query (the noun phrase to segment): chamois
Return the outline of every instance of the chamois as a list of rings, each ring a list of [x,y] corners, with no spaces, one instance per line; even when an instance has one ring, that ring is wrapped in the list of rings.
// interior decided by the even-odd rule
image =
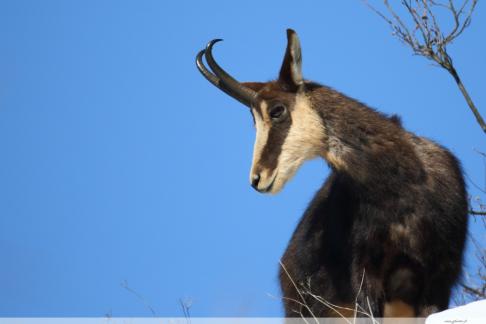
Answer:
[[[408,317],[423,316],[447,308],[452,288],[460,276],[467,226],[467,202],[465,185],[459,161],[448,150],[432,141],[409,132],[403,128],[398,117],[385,115],[328,87],[302,79],[300,40],[290,28],[287,32],[287,46],[278,79],[270,82],[239,82],[222,69],[213,58],[212,49],[219,39],[212,40],[196,57],[197,68],[209,82],[250,108],[256,129],[256,138],[249,183],[258,191],[264,193],[278,193],[305,160],[321,156],[331,168],[330,175],[312,200],[300,221],[281,260],[280,280],[286,317],[304,316],[337,317],[336,309],[347,316],[361,316],[359,312],[354,315],[355,301],[376,317]],[[326,307],[316,296],[332,304],[343,308]],[[210,70],[203,63],[204,56]]]

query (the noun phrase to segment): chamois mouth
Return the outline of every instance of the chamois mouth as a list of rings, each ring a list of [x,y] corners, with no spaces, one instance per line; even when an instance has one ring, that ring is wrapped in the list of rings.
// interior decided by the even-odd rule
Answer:
[[[268,186],[262,189],[257,190],[262,193],[267,193],[272,192],[273,186],[277,177],[278,171],[277,169],[276,172],[275,172],[272,180]]]

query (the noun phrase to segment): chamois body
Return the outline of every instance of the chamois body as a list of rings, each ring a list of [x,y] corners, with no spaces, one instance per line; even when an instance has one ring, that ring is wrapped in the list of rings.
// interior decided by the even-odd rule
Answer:
[[[379,317],[384,316],[384,305],[399,300],[411,306],[415,315],[423,315],[447,308],[452,287],[460,275],[467,224],[467,203],[465,187],[459,163],[449,151],[429,140],[405,131],[395,117],[389,118],[329,88],[311,85],[306,94],[311,99],[311,105],[321,118],[327,134],[322,139],[327,151],[335,152],[329,164],[333,170],[306,210],[295,231],[282,259],[283,267],[280,272],[280,281],[283,294],[286,316],[339,316],[336,312],[318,300],[315,295],[332,304],[354,309],[356,300],[366,313]],[[302,296],[312,312],[302,305]],[[336,308],[341,313],[348,314],[345,309]]]
[[[451,290],[460,275],[467,225],[467,202],[465,186],[459,162],[449,151],[434,142],[406,131],[397,117],[388,117],[332,89],[302,79],[301,46],[296,33],[289,29],[287,33],[288,42],[278,80],[269,82],[238,82],[218,65],[212,55],[212,46],[220,40],[214,39],[195,58],[199,70],[208,81],[250,108],[256,131],[250,182],[257,191],[264,193],[278,193],[305,160],[320,157],[327,161],[331,169],[331,174],[313,199],[299,223],[281,260],[280,280],[286,317],[308,316],[327,317],[347,316],[402,317],[424,316],[448,306]],[[207,69],[202,60],[204,56],[212,72]]]

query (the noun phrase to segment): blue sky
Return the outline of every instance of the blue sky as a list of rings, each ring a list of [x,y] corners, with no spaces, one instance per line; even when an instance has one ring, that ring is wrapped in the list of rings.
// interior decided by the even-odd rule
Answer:
[[[277,279],[278,261],[303,210],[330,170],[321,160],[307,163],[279,196],[257,194],[248,184],[254,133],[250,114],[243,106],[211,86],[196,70],[193,57],[211,39],[220,37],[226,39],[214,49],[218,61],[241,81],[264,81],[276,77],[286,43],[285,28],[295,28],[302,40],[304,77],[329,85],[384,112],[401,114],[406,128],[448,146],[462,161],[466,174],[480,186],[484,186],[485,166],[475,149],[485,151],[484,136],[448,74],[412,53],[392,37],[385,23],[358,1],[212,1],[19,1],[0,2],[0,259],[0,316],[151,316],[147,302],[159,316],[182,316],[179,299],[192,300],[192,316],[282,316]],[[486,12],[478,5],[471,27],[450,49],[456,66],[478,107],[485,107],[486,44],[482,41],[486,25]],[[482,235],[478,224],[471,221],[471,234]],[[125,281],[144,301],[121,285]],[[471,184],[470,194],[479,194]],[[468,255],[469,269],[473,259]]]

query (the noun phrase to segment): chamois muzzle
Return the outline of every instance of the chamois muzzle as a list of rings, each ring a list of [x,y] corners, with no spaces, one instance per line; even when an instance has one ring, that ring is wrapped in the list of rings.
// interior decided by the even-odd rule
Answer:
[[[206,49],[200,51],[196,57],[196,64],[198,69],[201,73],[208,81],[227,94],[236,99],[250,108],[256,97],[257,93],[253,90],[243,85],[231,76],[217,64],[212,55],[212,48],[214,44],[223,40],[221,39],[214,39],[207,44]],[[202,59],[204,55],[211,70],[210,72],[205,66]]]

